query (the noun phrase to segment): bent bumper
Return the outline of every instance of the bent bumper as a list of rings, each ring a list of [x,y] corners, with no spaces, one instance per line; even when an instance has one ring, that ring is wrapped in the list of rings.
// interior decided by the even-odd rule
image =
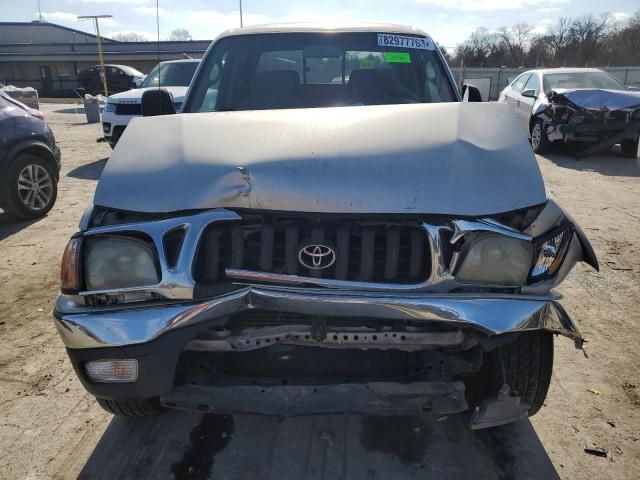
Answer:
[[[251,286],[221,296],[197,302],[165,304],[150,306],[131,305],[110,309],[79,307],[64,295],[58,298],[54,314],[56,326],[65,345],[70,349],[90,349],[136,345],[152,341],[171,331],[212,321],[236,313],[253,309],[265,309],[307,315],[340,317],[353,316],[377,319],[433,323],[456,327],[473,329],[489,336],[533,330],[544,330],[563,335],[575,341],[578,348],[584,339],[555,297],[545,296],[506,295],[502,296],[459,294],[435,295],[393,295],[340,292],[323,292],[306,289],[277,289]]]

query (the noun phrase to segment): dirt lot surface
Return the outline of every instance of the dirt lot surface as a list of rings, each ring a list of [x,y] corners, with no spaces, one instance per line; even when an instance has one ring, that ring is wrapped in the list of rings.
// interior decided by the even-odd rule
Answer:
[[[100,409],[77,381],[50,317],[58,286],[59,262],[65,245],[90,200],[110,150],[106,143],[96,143],[101,125],[90,125],[69,105],[45,105],[44,109],[64,155],[58,202],[51,214],[40,221],[16,223],[0,212],[0,340],[0,478],[186,478],[340,478],[353,479],[419,478],[536,478],[597,479],[637,478],[640,468],[640,172],[634,159],[611,155],[578,162],[560,153],[538,158],[549,191],[582,224],[602,263],[599,273],[580,263],[559,290],[566,297],[562,302],[588,340],[584,354],[565,338],[557,338],[555,368],[546,407],[532,419],[494,430],[470,432],[460,417],[388,419],[338,416],[322,416],[290,419],[173,413],[155,419],[115,419]],[[607,458],[585,453],[585,448],[603,448],[608,452]]]

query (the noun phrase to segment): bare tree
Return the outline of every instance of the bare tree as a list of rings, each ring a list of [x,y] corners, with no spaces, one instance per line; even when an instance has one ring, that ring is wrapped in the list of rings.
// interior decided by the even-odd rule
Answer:
[[[137,42],[146,41],[150,40],[144,35],[136,32],[122,32],[114,35],[111,38],[118,41],[127,42]]]
[[[525,23],[520,23],[509,27],[503,27],[497,31],[508,50],[511,57],[511,63],[515,66],[519,66],[524,65],[526,56],[526,51],[528,48],[531,35],[532,27]]]
[[[574,45],[578,65],[585,65],[594,64],[598,56],[600,48],[606,35],[610,21],[610,15],[604,14],[598,19],[592,15],[588,14],[573,20],[570,29],[571,40]]]
[[[571,20],[566,17],[560,17],[556,23],[548,26],[544,38],[545,43],[548,45],[550,55],[556,65],[562,65],[566,62],[564,56],[571,41]]]
[[[188,30],[183,28],[177,28],[171,32],[170,37],[169,35],[169,40],[174,41],[187,41],[192,40],[192,36]]]
[[[452,58],[448,51],[447,50],[442,44],[438,43],[437,42],[438,47],[448,64],[451,64]]]
[[[616,22],[608,13],[599,16],[587,15],[575,18],[561,17],[556,23],[549,26],[544,35],[534,35],[531,26],[523,23],[501,28],[496,32],[489,31],[485,28],[480,28],[475,31],[463,42],[457,46],[451,63],[457,66],[462,60],[467,67],[488,67],[505,65],[510,67],[557,66],[569,65],[574,66],[612,65],[623,66],[640,65],[640,10],[630,17]]]

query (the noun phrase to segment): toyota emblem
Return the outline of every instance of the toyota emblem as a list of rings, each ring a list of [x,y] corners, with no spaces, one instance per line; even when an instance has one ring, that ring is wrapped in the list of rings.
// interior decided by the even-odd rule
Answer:
[[[298,259],[300,264],[309,269],[313,269],[318,270],[327,268],[334,264],[336,259],[336,254],[333,249],[325,245],[311,244],[312,245],[307,245],[301,248],[298,253]]]

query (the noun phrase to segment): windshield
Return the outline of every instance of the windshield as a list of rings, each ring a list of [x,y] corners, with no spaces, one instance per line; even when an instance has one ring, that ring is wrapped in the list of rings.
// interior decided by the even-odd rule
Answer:
[[[614,90],[626,90],[626,87],[619,82],[612,76],[604,72],[577,72],[571,73],[544,74],[544,91],[547,92],[552,89],[561,88],[567,89],[582,88],[594,88]]]
[[[132,67],[126,66],[122,65],[124,66],[118,66],[127,74],[133,76],[140,76],[144,75],[143,73]]]
[[[205,60],[185,107],[185,112],[325,107],[332,106],[412,103],[454,102],[458,101],[453,86],[432,41],[426,37],[367,33],[318,34],[314,33],[288,33],[282,34],[246,35],[224,38],[216,44]]]
[[[173,63],[161,63],[152,69],[140,86],[143,88],[147,87],[168,86],[189,86],[199,62],[175,62]]]

